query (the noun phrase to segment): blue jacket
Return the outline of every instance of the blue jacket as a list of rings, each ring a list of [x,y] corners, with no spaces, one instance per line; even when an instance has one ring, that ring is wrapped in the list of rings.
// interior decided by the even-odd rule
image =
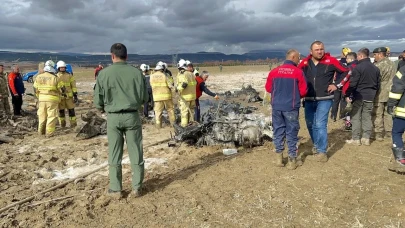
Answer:
[[[274,69],[269,73],[265,87],[266,91],[271,94],[271,101],[273,110],[282,111],[289,111],[298,110],[301,104],[300,99],[306,96],[307,90],[307,83],[303,72],[293,61],[286,60],[284,64]]]

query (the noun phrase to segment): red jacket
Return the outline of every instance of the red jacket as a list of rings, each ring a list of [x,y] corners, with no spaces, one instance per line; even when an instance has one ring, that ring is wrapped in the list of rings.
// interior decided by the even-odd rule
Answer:
[[[100,71],[104,68],[102,67],[97,67],[95,70],[95,79],[96,79],[99,73],[99,71]]]
[[[8,76],[8,82],[10,91],[12,95],[20,95],[24,94],[25,90],[21,74],[19,73],[10,72]]]
[[[271,93],[271,101],[273,109],[279,111],[291,111],[299,109],[301,104],[300,99],[306,95],[307,91],[307,83],[304,75],[302,70],[298,68],[294,62],[287,60],[284,63],[284,64],[274,69],[269,73],[265,87],[267,92]]]
[[[198,76],[195,77],[197,82],[196,89],[196,98],[199,99],[202,95],[201,87],[201,83],[205,82],[204,81],[204,79],[202,77]]]
[[[357,60],[356,60],[349,64],[348,65],[348,66],[350,70],[347,74],[341,81],[337,86],[338,88],[342,88],[342,91],[345,96],[346,94],[346,92],[349,87],[350,83],[349,82],[350,76],[352,75],[352,71],[355,67],[357,63]]]

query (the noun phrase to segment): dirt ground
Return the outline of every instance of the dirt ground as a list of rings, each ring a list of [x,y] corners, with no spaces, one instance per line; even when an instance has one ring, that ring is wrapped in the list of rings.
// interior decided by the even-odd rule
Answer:
[[[350,133],[343,131],[343,122],[329,122],[329,161],[323,164],[315,161],[312,156],[307,156],[301,167],[293,171],[276,167],[273,163],[275,156],[271,142],[251,150],[239,150],[238,155],[224,156],[221,147],[190,147],[183,144],[176,147],[168,147],[166,143],[146,148],[144,154],[146,162],[145,196],[134,199],[126,197],[131,189],[129,161],[124,159],[124,181],[125,197],[119,201],[112,200],[104,195],[108,185],[107,168],[101,171],[40,196],[29,202],[0,213],[0,226],[5,227],[391,227],[405,227],[405,198],[402,194],[405,184],[404,176],[387,170],[391,158],[390,139],[380,142],[373,142],[370,147],[345,145],[345,140],[350,138]],[[34,195],[57,184],[107,164],[107,139],[105,135],[86,140],[76,140],[74,130],[62,130],[58,128],[58,136],[48,139],[39,137],[34,134],[18,140],[13,144],[0,144],[0,208]],[[251,67],[225,67],[222,73],[216,68],[203,68],[213,73],[207,83],[212,90],[222,92],[241,88],[242,84],[250,84],[262,93],[269,66]],[[76,109],[78,114],[93,109],[91,93],[94,84],[93,69],[75,69],[81,103]],[[168,127],[158,131],[151,125],[143,125],[144,146],[169,138],[173,130]],[[311,150],[312,145],[301,111],[300,153]],[[33,112],[33,99],[26,95],[24,109]],[[270,110],[256,103],[262,112],[269,116]],[[33,85],[26,84],[29,93]],[[62,197],[67,198],[50,201]]]

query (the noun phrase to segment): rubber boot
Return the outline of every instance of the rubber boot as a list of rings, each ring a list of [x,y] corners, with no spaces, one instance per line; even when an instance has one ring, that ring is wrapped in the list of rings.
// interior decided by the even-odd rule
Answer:
[[[60,121],[60,126],[63,128],[67,127],[66,126],[66,120],[64,119],[60,119],[59,123]]]
[[[162,123],[160,122],[161,123],[156,123],[156,125],[155,125],[157,129],[161,129],[162,127]]]
[[[296,158],[292,158],[290,157],[288,158],[287,169],[291,170],[295,170],[297,167],[297,163]]]
[[[395,159],[401,166],[405,166],[405,152],[403,148],[398,148],[394,147],[393,149],[392,147],[392,151]]]
[[[276,160],[275,162],[277,167],[284,167],[283,160],[283,154],[281,151],[280,153],[276,153]]]

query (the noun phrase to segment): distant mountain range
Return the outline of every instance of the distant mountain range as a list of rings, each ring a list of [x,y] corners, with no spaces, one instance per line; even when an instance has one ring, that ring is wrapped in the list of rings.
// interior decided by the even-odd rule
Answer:
[[[156,54],[154,55],[147,55],[129,54],[128,58],[128,62],[132,64],[139,64],[143,63],[153,65],[159,61],[163,61],[169,64],[176,62],[180,59],[184,59],[189,60],[194,63],[215,62],[230,61],[250,61],[272,59],[285,59],[286,50],[255,50],[242,54],[232,54],[228,55],[220,52],[208,52],[186,53],[180,53],[172,55],[166,54],[160,55]],[[93,65],[100,63],[107,64],[111,63],[111,58],[109,54],[89,54],[65,52],[54,53],[48,52],[33,52],[29,53],[6,51],[0,51],[0,62],[36,62],[45,61],[50,59],[54,60],[62,60],[70,64]],[[392,51],[391,56],[397,56],[402,53]]]
[[[133,64],[139,64],[144,63],[152,65],[159,61],[163,61],[169,64],[177,61],[182,58],[190,61],[194,63],[214,62],[217,61],[221,62],[230,60],[235,61],[245,61],[249,60],[253,61],[261,59],[263,60],[268,59],[281,59],[285,58],[286,50],[256,50],[243,54],[232,54],[228,55],[220,52],[208,52],[186,53],[180,53],[173,55],[166,54],[162,55],[147,55],[129,54],[128,61]],[[62,60],[68,63],[75,64],[96,64],[101,63],[105,64],[111,62],[111,58],[109,54],[105,55],[99,54],[94,54],[72,53],[68,52],[52,53],[48,52],[28,53],[5,51],[0,51],[0,62],[36,62],[45,61],[51,58],[54,60]]]

